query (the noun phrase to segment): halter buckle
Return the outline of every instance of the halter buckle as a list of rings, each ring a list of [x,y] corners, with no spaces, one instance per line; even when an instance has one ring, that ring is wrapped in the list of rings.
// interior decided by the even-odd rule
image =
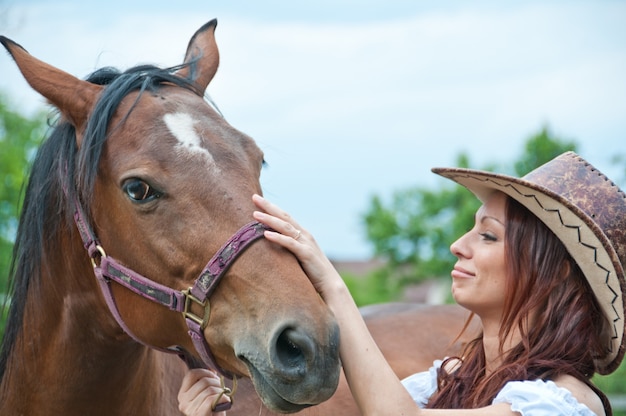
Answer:
[[[184,308],[182,312],[184,317],[190,319],[199,325],[203,331],[208,324],[209,319],[210,315],[210,305],[208,297],[204,302],[198,298],[191,293],[191,287],[187,289],[180,292],[185,296]],[[201,317],[191,311],[191,305],[194,303],[201,306],[204,310],[204,315],[205,316]]]

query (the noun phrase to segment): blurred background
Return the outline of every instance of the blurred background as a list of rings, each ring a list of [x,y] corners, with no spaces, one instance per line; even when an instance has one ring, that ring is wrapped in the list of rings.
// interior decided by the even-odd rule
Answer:
[[[252,136],[263,150],[268,164],[261,177],[265,195],[290,213],[313,234],[345,278],[359,304],[404,300],[436,303],[449,301],[447,277],[453,260],[447,246],[470,225],[477,202],[463,190],[429,172],[434,166],[465,166],[521,175],[565,150],[575,150],[621,186],[626,186],[626,0],[459,1],[363,0],[296,2],[283,0],[127,1],[0,0],[0,34],[11,38],[40,59],[82,78],[103,65],[124,69],[145,62],[170,67],[181,62],[189,37],[210,18],[219,19],[216,35],[221,56],[220,69],[207,91],[231,125]],[[7,54],[0,54],[0,227],[0,289],[5,290],[22,184],[34,151],[45,134],[49,110],[42,98],[30,89]],[[616,394],[626,393],[624,365],[616,377],[598,380],[604,390]]]

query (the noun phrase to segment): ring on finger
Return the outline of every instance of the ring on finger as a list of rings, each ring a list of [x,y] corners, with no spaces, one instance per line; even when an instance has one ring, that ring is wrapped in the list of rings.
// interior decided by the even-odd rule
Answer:
[[[296,233],[294,237],[293,238],[294,240],[298,240],[300,238],[301,234],[301,230],[297,229],[296,228]]]

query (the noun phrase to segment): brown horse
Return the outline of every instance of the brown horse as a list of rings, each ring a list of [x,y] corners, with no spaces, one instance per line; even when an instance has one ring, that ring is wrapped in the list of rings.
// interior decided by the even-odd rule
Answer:
[[[216,21],[210,21],[191,38],[183,65],[167,70],[145,65],[122,72],[108,68],[96,71],[85,82],[34,58],[10,39],[0,38],[29,84],[61,112],[58,121],[36,156],[27,188],[14,253],[9,317],[0,355],[0,415],[178,415],[176,396],[185,368],[180,354],[189,365],[216,365],[225,375],[249,376],[264,404],[276,412],[293,412],[328,399],[336,389],[340,373],[337,324],[292,255],[261,238],[263,228],[250,222],[253,209],[251,194],[261,192],[259,178],[264,157],[251,138],[231,127],[216,109],[204,100],[204,91],[216,72],[219,58],[214,36]]]
[[[457,305],[447,305],[431,306],[416,304],[394,303],[368,306],[361,309],[369,330],[381,350],[399,378],[404,378],[414,373],[427,370],[432,365],[434,360],[460,354],[463,345],[477,335],[480,328],[477,318],[472,320],[465,331],[462,331],[469,316],[469,312]],[[342,373],[339,385],[334,395],[328,400],[316,406],[307,408],[296,413],[300,416],[361,416],[351,394],[350,390]],[[242,380],[232,409],[228,412],[228,416],[269,415],[277,415],[262,404],[248,380]]]

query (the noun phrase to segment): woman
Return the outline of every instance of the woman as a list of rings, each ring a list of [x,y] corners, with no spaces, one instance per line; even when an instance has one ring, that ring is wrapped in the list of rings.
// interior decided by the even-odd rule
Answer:
[[[617,368],[624,355],[624,267],[626,257],[626,195],[603,175],[576,154],[569,151],[521,178],[465,169],[433,169],[436,173],[460,183],[474,193],[483,204],[476,214],[474,227],[451,245],[451,252],[458,258],[452,274],[452,293],[456,301],[481,319],[482,334],[467,346],[461,356],[438,361],[429,372],[420,373],[399,381],[374,343],[344,283],[309,233],[302,229],[290,216],[259,196],[252,197],[260,211],[254,213],[254,218],[276,230],[266,232],[266,238],[290,250],[297,256],[316,289],[336,315],[341,333],[340,355],[350,388],[362,414],[367,415],[557,415],[611,415],[611,409],[605,397],[589,380],[595,373],[608,374]],[[210,414],[210,401],[201,397],[216,397],[202,388],[210,373],[200,372],[186,378],[180,391],[181,409],[188,414]]]

